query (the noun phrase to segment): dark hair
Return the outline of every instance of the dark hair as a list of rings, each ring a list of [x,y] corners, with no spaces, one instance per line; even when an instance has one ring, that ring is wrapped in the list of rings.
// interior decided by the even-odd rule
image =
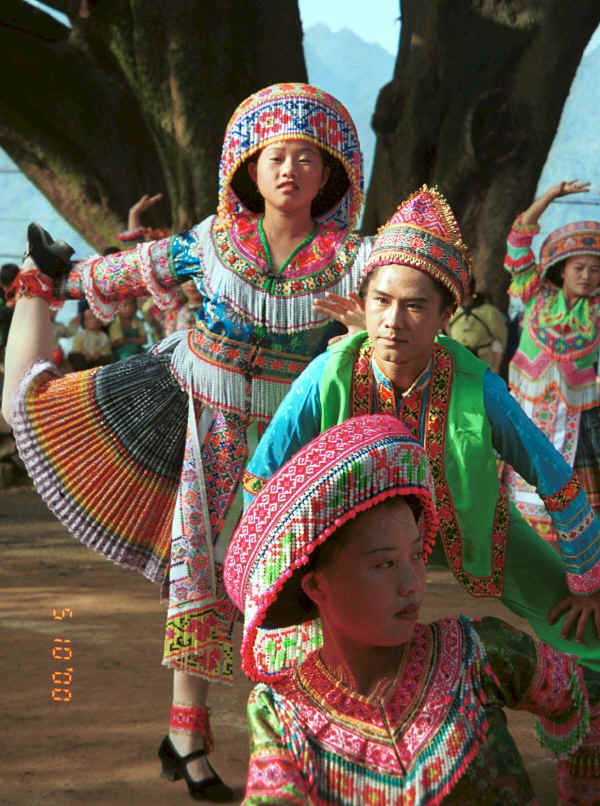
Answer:
[[[342,199],[350,186],[350,182],[345,169],[340,161],[328,152],[321,148],[316,146],[321,156],[323,167],[329,168],[329,176],[327,182],[312,202],[311,209],[311,216],[316,219],[329,211]],[[260,155],[262,148],[246,160],[239,166],[231,180],[231,186],[238,197],[250,211],[256,214],[264,211],[264,201],[248,172],[248,163],[257,162]]]
[[[14,281],[17,276],[19,271],[19,267],[15,264],[11,263],[5,263],[0,268],[0,284],[4,286],[10,286]]]
[[[454,308],[456,304],[454,296],[450,290],[440,281],[434,278],[429,275],[440,297],[440,311],[444,311],[448,307]],[[359,288],[359,296],[364,299],[367,296],[368,290],[373,279],[382,267],[377,267],[364,277]]]

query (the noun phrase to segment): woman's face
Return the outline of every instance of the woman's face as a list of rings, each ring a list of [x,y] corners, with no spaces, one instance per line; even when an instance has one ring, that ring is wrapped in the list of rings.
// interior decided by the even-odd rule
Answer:
[[[564,295],[568,298],[583,297],[591,296],[597,290],[600,283],[600,258],[592,255],[570,257],[566,261],[562,271],[563,284],[562,286]]]
[[[310,212],[310,206],[320,189],[328,181],[329,169],[324,166],[320,150],[312,144],[300,139],[275,141],[261,151],[257,160],[248,164],[248,171],[265,202],[265,213],[269,207],[289,213],[298,212],[305,214]]]
[[[341,542],[324,568],[309,572],[302,578],[302,589],[317,604],[323,624],[340,638],[362,646],[396,646],[411,640],[424,593],[426,575],[421,536],[411,509],[402,497],[394,497],[362,513],[345,525],[335,539]]]

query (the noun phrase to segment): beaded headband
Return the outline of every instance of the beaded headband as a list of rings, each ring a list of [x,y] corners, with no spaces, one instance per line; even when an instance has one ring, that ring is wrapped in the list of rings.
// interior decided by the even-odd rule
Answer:
[[[242,646],[242,670],[252,679],[271,680],[284,674],[321,643],[320,621],[302,607],[300,580],[312,552],[352,517],[393,496],[415,496],[421,504],[419,524],[426,556],[431,552],[437,528],[431,475],[426,453],[398,419],[387,415],[369,415],[350,419],[325,431],[305,446],[272,477],[256,496],[244,514],[232,538],[225,561],[224,578],[228,594],[245,616]]]
[[[379,266],[394,264],[406,265],[422,271],[443,284],[451,293],[456,303],[461,304],[469,282],[470,258],[452,210],[444,197],[437,188],[424,185],[399,206],[388,222],[379,229],[364,271],[363,278]]]
[[[353,121],[345,107],[331,95],[314,86],[300,83],[283,83],[270,86],[255,93],[241,103],[230,119],[225,134],[219,172],[219,196],[217,214],[229,225],[236,212],[247,210],[258,212],[262,201],[247,173],[246,161],[270,143],[287,139],[301,139],[319,147],[331,157],[329,180],[313,202],[312,215],[319,221],[332,221],[342,228],[352,228],[356,223],[363,201],[363,160],[357,133]]]
[[[540,261],[541,275],[558,286],[562,285],[558,264],[571,257],[586,255],[594,255],[600,257],[600,222],[594,221],[580,221],[568,224],[552,232],[545,240],[540,251]]]

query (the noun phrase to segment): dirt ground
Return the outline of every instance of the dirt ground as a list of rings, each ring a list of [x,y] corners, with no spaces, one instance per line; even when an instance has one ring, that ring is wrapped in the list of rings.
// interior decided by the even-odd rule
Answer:
[[[39,498],[29,489],[0,491],[1,596],[0,601],[2,650],[0,654],[2,759],[0,774],[0,805],[10,806],[68,806],[85,803],[91,806],[175,806],[191,804],[184,782],[172,783],[161,777],[156,751],[166,729],[170,704],[170,673],[160,665],[164,616],[157,589],[135,572],[122,570],[77,543],[46,509]],[[234,787],[240,800],[243,794],[247,757],[245,704],[251,685],[238,673],[235,686],[213,686],[210,699],[216,748],[211,760],[226,782]],[[432,568],[424,621],[460,612],[470,615],[508,615],[500,605],[469,599],[446,571]],[[508,718],[542,806],[554,806],[554,764],[536,743],[531,717],[516,712]]]

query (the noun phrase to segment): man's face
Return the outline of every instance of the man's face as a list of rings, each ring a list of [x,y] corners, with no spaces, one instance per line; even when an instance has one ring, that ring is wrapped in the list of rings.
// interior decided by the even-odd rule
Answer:
[[[418,371],[425,367],[431,356],[435,337],[438,332],[444,329],[452,308],[442,308],[442,298],[433,280],[422,271],[408,266],[395,264],[379,267],[370,281],[365,301],[365,312],[367,331],[374,348],[374,353],[383,371],[413,364]]]

